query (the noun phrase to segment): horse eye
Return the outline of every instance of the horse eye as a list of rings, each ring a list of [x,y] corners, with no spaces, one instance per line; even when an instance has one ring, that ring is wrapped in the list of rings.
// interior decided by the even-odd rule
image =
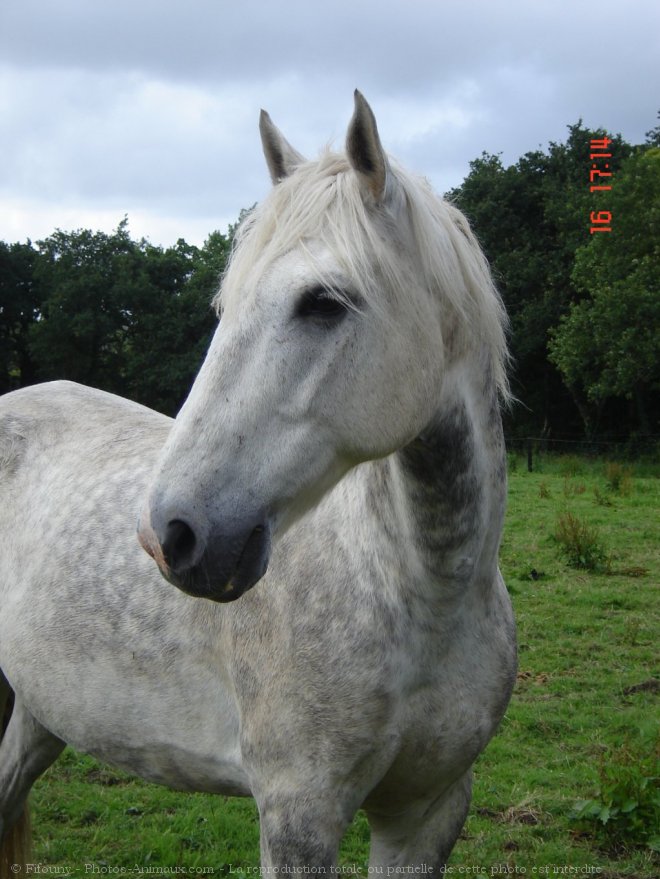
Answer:
[[[323,320],[337,319],[344,316],[346,312],[345,304],[322,287],[315,287],[305,291],[296,305],[295,317],[304,318],[315,318]]]

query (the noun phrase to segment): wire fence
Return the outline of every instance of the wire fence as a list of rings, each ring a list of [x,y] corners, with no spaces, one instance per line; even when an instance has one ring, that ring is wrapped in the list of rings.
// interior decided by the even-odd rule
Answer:
[[[549,455],[557,456],[564,455],[593,458],[608,458],[614,460],[633,461],[645,458],[660,462],[660,435],[649,435],[642,437],[601,437],[597,439],[579,438],[521,437],[506,438],[507,452],[523,455],[526,459],[528,472],[533,472],[536,462],[541,457]]]

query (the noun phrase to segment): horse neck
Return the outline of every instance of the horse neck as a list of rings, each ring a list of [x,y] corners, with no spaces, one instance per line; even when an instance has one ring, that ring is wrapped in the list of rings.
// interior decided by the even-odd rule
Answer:
[[[497,393],[490,369],[477,372],[466,367],[447,376],[435,416],[420,436],[389,458],[371,465],[366,481],[381,497],[379,514],[383,527],[393,533],[398,528],[398,553],[407,555],[406,564],[413,573],[409,587],[443,594],[443,601],[452,593],[462,597],[470,587],[490,589],[496,575],[499,543],[505,507],[506,487],[505,453]]]

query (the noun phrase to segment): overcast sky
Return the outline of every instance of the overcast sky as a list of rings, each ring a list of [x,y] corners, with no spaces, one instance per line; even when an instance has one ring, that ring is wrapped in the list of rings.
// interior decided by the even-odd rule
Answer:
[[[486,150],[513,164],[523,153],[566,138],[566,126],[582,118],[586,125],[622,134],[630,143],[642,143],[660,108],[660,3],[656,0],[510,0],[209,0],[0,0],[0,239],[9,242],[43,238],[58,228],[112,230],[128,214],[131,234],[167,246],[181,237],[200,245],[213,229],[226,230],[242,209],[263,198],[269,184],[257,134],[259,108],[265,107],[293,145],[311,158],[330,140],[341,147],[352,110],[354,87],[360,87],[375,111],[385,148],[411,168],[426,175],[440,193],[462,182],[471,160]]]

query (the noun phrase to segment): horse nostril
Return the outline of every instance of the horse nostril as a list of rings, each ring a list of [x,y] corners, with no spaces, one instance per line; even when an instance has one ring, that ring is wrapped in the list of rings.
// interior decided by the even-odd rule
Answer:
[[[169,567],[175,572],[180,572],[192,567],[197,540],[194,532],[188,524],[181,520],[172,520],[167,524],[162,545],[162,549],[165,560]]]

